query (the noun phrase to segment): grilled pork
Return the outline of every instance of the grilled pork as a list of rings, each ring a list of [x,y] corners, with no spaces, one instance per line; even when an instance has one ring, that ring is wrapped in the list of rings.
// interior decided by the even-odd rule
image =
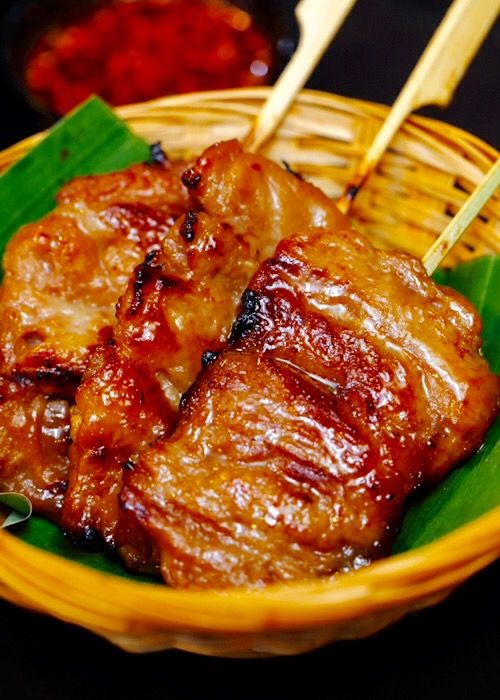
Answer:
[[[0,491],[20,491],[30,499],[36,511],[56,520],[61,508],[67,486],[69,464],[68,453],[70,438],[70,407],[67,400],[59,397],[52,397],[41,394],[38,388],[29,380],[13,379],[0,376]]]
[[[441,478],[452,466],[478,449],[497,410],[498,382],[480,354],[480,321],[472,306],[456,292],[440,287],[428,278],[422,265],[406,254],[376,251],[365,238],[344,226],[335,230],[312,230],[281,242],[275,255],[261,266],[245,295],[227,347],[199,377],[183,402],[176,431],[143,453],[134,469],[126,472],[122,507],[141,524],[158,548],[163,576],[171,586],[204,587],[255,586],[329,574],[362,566],[389,551],[405,499],[418,487]]]
[[[9,242],[3,260],[4,278],[0,293],[0,372],[7,375],[20,374],[37,382],[46,391],[72,394],[82,375],[91,349],[109,336],[113,325],[116,301],[123,292],[134,267],[143,260],[145,253],[157,248],[177,216],[188,208],[189,195],[180,182],[180,171],[185,168],[178,165],[171,167],[139,165],[118,173],[76,179],[61,189],[56,209],[38,222],[23,227]]]
[[[178,216],[194,204],[179,177],[187,165],[181,163],[138,165],[117,173],[76,179],[61,188],[56,209],[40,221],[23,227],[10,241],[3,260],[4,278],[0,291],[0,366],[3,402],[0,408],[0,489],[21,491],[31,498],[37,511],[57,517],[67,485],[70,407],[91,353],[100,342],[111,337],[117,299],[124,291],[134,268],[148,252],[156,250]],[[55,419],[58,426],[50,427]]]
[[[182,177],[201,212],[191,211],[180,219],[163,240],[161,250],[148,256],[145,262],[137,267],[117,310],[117,322],[111,343],[97,352],[98,361],[92,363],[78,392],[72,430],[74,444],[71,451],[72,466],[69,490],[65,502],[63,520],[65,528],[78,540],[86,540],[98,534],[123,553],[128,543],[129,527],[123,527],[117,496],[121,486],[123,467],[158,437],[170,434],[175,424],[180,397],[189,387],[200,370],[202,361],[221,349],[229,333],[241,295],[260,262],[273,251],[278,241],[299,227],[322,225],[334,228],[344,221],[334,204],[320,191],[263,157],[244,153],[236,140],[211,146]],[[130,567],[136,563],[124,555]]]

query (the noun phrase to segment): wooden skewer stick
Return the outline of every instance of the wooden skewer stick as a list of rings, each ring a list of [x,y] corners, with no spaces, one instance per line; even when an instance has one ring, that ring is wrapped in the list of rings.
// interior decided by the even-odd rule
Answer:
[[[425,105],[434,104],[445,106],[449,103],[457,86],[500,11],[500,0],[455,0],[436,31],[394,104],[389,114],[368,151],[362,160],[353,178],[337,204],[342,213],[347,213],[354,199],[367,178],[376,166],[398,129],[411,112]]]
[[[300,31],[300,37],[297,49],[286,68],[276,83],[261,111],[254,126],[244,141],[245,150],[255,152],[267,141],[280,123],[296,95],[304,85],[357,0],[301,0],[297,6],[295,11]]]
[[[433,273],[470,225],[488,200],[500,186],[500,158],[488,172],[481,183],[461,208],[422,259],[425,268],[429,276]]]

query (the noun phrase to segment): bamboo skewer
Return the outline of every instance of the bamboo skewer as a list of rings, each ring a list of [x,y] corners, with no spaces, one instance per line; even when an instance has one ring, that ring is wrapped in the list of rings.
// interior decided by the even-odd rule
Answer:
[[[481,183],[475,190],[435,242],[421,259],[429,276],[433,273],[470,225],[488,200],[500,186],[500,158],[491,168]]]
[[[358,167],[354,176],[338,203],[340,211],[347,213],[354,199],[368,176],[375,168],[399,128],[410,113],[426,105],[433,104],[445,106],[449,103],[458,84],[498,15],[500,10],[500,0],[455,0],[436,31],[395,102],[387,118]]]
[[[244,141],[244,149],[250,152],[256,152],[273,133],[282,120],[294,98],[306,82],[357,0],[338,0],[334,3],[330,0],[301,0],[297,6],[295,12],[300,31],[299,45],[291,60],[277,82],[261,111],[254,126]]]

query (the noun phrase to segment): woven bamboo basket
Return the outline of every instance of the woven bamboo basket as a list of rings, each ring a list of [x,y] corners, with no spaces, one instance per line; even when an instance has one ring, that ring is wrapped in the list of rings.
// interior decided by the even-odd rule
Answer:
[[[500,507],[429,545],[382,560],[362,570],[330,579],[272,586],[260,591],[242,590],[196,592],[170,589],[163,585],[131,581],[97,571],[26,544],[6,531],[0,531],[0,594],[9,601],[85,627],[129,651],[140,652],[174,648],[214,655],[244,656],[299,653],[335,640],[366,636],[397,620],[408,612],[434,604],[478,570],[495,560],[500,553]],[[377,246],[404,249],[421,257],[499,155],[494,149],[457,127],[414,116],[404,126],[356,202],[351,214],[353,221]],[[387,113],[387,107],[332,95],[305,91],[263,153],[278,161],[283,161],[337,198]],[[171,157],[191,157],[216,140],[244,137],[267,94],[267,88],[260,88],[177,96],[118,109],[118,113],[136,132],[151,142],[160,140]],[[497,194],[486,206],[483,213],[445,262],[450,265],[478,256],[500,251],[500,198]],[[43,137],[38,134],[0,153],[0,168],[10,165]]]

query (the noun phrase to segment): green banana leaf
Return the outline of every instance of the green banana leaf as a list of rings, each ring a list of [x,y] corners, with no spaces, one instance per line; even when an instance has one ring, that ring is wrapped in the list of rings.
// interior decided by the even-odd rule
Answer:
[[[500,504],[500,415],[490,430],[485,443],[478,453],[453,472],[430,493],[422,495],[410,507],[403,522],[399,536],[394,547],[395,552],[405,551],[428,543],[489,511]],[[494,372],[500,373],[500,256],[482,258],[459,266],[455,269],[438,272],[435,277],[441,283],[455,288],[471,300],[479,311],[483,320],[483,352]]]
[[[0,178],[0,252],[14,231],[21,225],[39,218],[54,206],[54,196],[62,183],[73,176],[112,171],[150,158],[147,144],[136,136],[97,98],[92,99],[60,122],[40,144]],[[500,504],[500,420],[497,420],[480,452],[457,469],[433,491],[423,496],[411,506],[404,520],[394,551],[403,551],[425,544],[466,523]],[[481,259],[438,274],[439,282],[453,287],[472,300],[481,313],[484,321],[484,352],[495,370],[500,371],[500,257]],[[32,516],[28,522],[15,526],[13,530],[20,539],[43,549],[88,566],[117,575],[143,580],[151,579],[128,574],[114,555],[100,552],[86,552],[73,547],[56,525],[38,516]]]
[[[12,234],[22,225],[39,219],[55,206],[55,197],[62,184],[76,176],[112,172],[135,163],[148,160],[150,156],[149,147],[142,139],[132,134],[124,122],[116,118],[108,106],[98,98],[93,97],[56,125],[39,145],[0,176],[0,256]]]
[[[25,521],[32,515],[32,505],[29,499],[25,496],[21,494],[13,492],[0,493],[0,529],[10,527]]]

